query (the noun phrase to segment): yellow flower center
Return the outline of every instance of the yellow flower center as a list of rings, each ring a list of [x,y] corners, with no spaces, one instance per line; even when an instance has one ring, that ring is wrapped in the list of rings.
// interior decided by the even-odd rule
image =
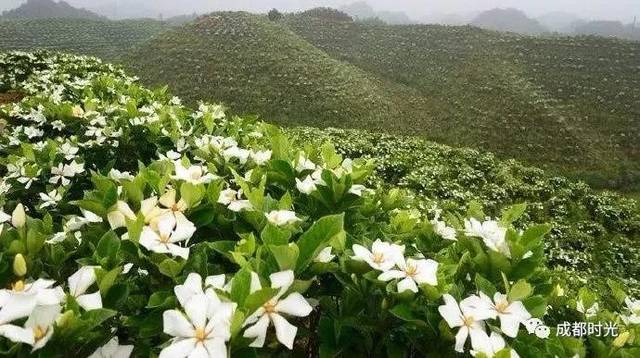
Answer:
[[[270,301],[266,303],[263,306],[264,309],[267,314],[274,313],[275,311],[275,304],[272,302]]]
[[[170,235],[164,234],[160,234],[160,242],[164,244],[168,244],[170,241]]]
[[[42,328],[41,326],[37,326],[33,328],[34,341],[38,341],[43,338],[46,334],[48,330],[48,328]]]
[[[207,336],[206,332],[205,332],[204,328],[197,328],[195,332],[195,339],[199,342],[203,342],[206,340]]]
[[[411,277],[415,276],[418,272],[418,271],[417,267],[413,265],[409,265],[405,270],[406,275],[410,277]]]
[[[463,322],[464,326],[465,326],[469,328],[474,324],[475,320],[473,316],[464,316],[463,318]]]
[[[25,287],[24,281],[20,280],[19,280],[12,284],[12,290],[16,292],[20,292],[24,291]]]
[[[384,262],[384,254],[380,252],[374,252],[372,256],[372,261],[377,264],[382,264],[380,263]]]
[[[502,300],[495,305],[496,309],[499,313],[506,313],[506,311],[509,305],[509,302],[506,300]]]

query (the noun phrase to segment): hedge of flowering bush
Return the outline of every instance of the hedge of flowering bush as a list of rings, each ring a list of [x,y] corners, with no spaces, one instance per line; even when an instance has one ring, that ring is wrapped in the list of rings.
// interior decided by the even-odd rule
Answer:
[[[302,149],[277,128],[251,119],[227,118],[222,107],[203,103],[194,111],[162,90],[148,91],[118,69],[91,58],[45,53],[11,53],[0,55],[0,78],[3,90],[11,89],[27,96],[18,103],[0,105],[0,116],[7,124],[0,138],[1,185],[0,290],[0,354],[11,356],[172,357],[281,356],[456,356],[462,353],[479,357],[634,357],[640,355],[640,301],[626,294],[623,285],[609,280],[611,300],[584,288],[569,298],[564,292],[565,283],[547,268],[543,245],[551,226],[539,223],[517,231],[513,225],[527,208],[521,203],[488,218],[480,204],[472,204],[463,214],[429,214],[414,207],[411,196],[397,188],[383,188],[366,183],[375,166],[373,160],[344,158],[330,143]],[[576,338],[559,334],[559,324],[570,321],[615,323],[619,334]]]

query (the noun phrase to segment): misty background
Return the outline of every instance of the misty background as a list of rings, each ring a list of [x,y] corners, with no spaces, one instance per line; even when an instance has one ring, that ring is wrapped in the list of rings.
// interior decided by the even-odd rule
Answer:
[[[588,20],[616,20],[627,24],[633,22],[635,16],[640,16],[640,0],[529,0],[403,0],[369,0],[365,1],[376,11],[389,12],[402,12],[413,22],[446,23],[457,24],[468,23],[482,11],[497,8],[515,8],[523,11],[530,17],[566,22],[568,18]],[[324,6],[339,8],[352,4],[354,0],[272,0],[266,1],[236,0],[76,0],[66,0],[66,2],[76,7],[82,7],[113,19],[144,17],[158,18],[160,16],[166,17],[223,10],[242,10],[254,12],[265,12],[272,8],[287,12],[305,10],[313,7]],[[0,12],[17,7],[28,0],[0,0]]]

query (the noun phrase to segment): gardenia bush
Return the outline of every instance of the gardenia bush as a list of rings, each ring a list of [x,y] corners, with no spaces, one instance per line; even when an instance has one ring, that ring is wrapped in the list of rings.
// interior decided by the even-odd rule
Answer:
[[[2,154],[0,267],[0,349],[7,356],[159,357],[292,356],[455,356],[461,353],[478,357],[637,357],[640,353],[640,302],[626,295],[623,286],[610,280],[613,303],[583,288],[576,297],[565,297],[562,283],[546,266],[542,240],[551,227],[540,223],[518,231],[512,226],[527,206],[515,205],[494,219],[484,215],[481,205],[470,205],[466,215],[432,215],[413,208],[411,197],[398,188],[388,190],[365,184],[374,167],[373,160],[351,160],[338,155],[331,143],[304,149],[294,146],[278,128],[247,118],[227,118],[219,105],[201,104],[197,110],[187,108],[163,89],[150,92],[120,70],[95,59],[43,52],[0,54],[1,86],[26,94],[21,102],[0,106],[0,115],[7,123],[0,140]],[[618,337],[571,338],[557,335],[556,324],[566,321],[613,322],[620,328]]]

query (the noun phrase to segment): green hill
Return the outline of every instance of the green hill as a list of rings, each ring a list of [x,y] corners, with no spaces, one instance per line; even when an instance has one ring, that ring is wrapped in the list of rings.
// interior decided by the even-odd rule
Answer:
[[[0,21],[0,50],[22,50],[45,49],[57,50],[79,54],[96,56],[109,60],[115,59],[129,51],[132,47],[148,40],[157,34],[169,28],[168,24],[153,20],[125,20],[119,21],[58,18],[54,19],[9,19]]]
[[[163,34],[140,47],[125,58],[129,67],[147,83],[164,85],[168,83],[174,92],[192,102],[213,98],[222,101],[236,113],[257,113],[266,118],[289,124],[308,124],[320,126],[362,126],[382,129],[386,120],[395,116],[394,106],[387,97],[387,88],[384,83],[354,66],[336,60],[308,43],[282,25],[270,21],[265,17],[243,13],[217,13],[210,16],[200,18],[195,22]]]
[[[51,0],[28,0],[27,2],[14,9],[6,11],[1,14],[0,19],[31,19],[54,18],[67,18],[98,19],[107,19],[102,16],[85,9],[76,8],[63,1],[56,2]]]

